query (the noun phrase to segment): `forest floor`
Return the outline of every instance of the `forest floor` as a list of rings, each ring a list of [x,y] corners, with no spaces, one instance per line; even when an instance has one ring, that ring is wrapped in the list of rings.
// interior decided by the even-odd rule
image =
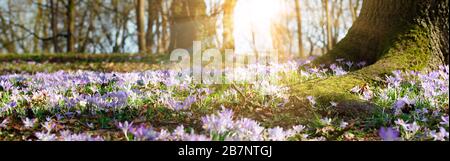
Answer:
[[[347,92],[367,102],[376,105],[374,111],[363,117],[350,117],[342,116],[334,109],[341,101],[322,102],[311,96],[299,97],[292,93],[290,85],[346,75],[366,65],[362,62],[351,62],[339,59],[332,65],[312,66],[308,61],[293,61],[268,67],[254,65],[239,69],[233,83],[217,85],[195,84],[190,77],[179,78],[175,72],[164,70],[166,56],[118,55],[61,55],[57,54],[47,55],[28,54],[22,55],[9,55],[0,55],[0,140],[137,140],[285,140],[300,141],[323,140],[336,141],[389,140],[433,140],[448,141],[449,67],[444,66],[432,72],[409,71],[392,71],[391,75],[386,75],[383,83],[360,85]],[[268,79],[260,79],[252,81],[250,77],[256,71],[269,71],[274,74]],[[303,106],[293,105],[293,101],[303,102]]]

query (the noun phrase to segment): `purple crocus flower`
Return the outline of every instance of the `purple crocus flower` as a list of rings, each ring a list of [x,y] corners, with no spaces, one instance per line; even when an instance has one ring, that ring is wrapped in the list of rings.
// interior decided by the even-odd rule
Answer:
[[[353,66],[353,62],[349,61],[346,61],[345,64],[349,67],[347,68],[351,68]]]
[[[134,136],[134,139],[138,141],[151,141],[155,140],[157,136],[157,132],[154,131],[153,128],[149,128],[143,125],[140,126],[135,128],[133,128],[132,127],[131,132]]]
[[[286,140],[286,134],[283,129],[283,128],[277,126],[277,127],[269,129],[268,130],[269,135],[269,139],[273,141],[282,141]]]
[[[36,132],[35,135],[38,139],[40,141],[55,141],[57,139],[55,134],[51,134],[48,132]]]
[[[360,62],[356,65],[359,67],[363,67],[368,63],[364,61]]]
[[[56,124],[52,121],[47,119],[47,121],[46,122],[42,124],[42,128],[43,127],[48,131],[46,132],[51,132],[56,126]]]
[[[121,129],[125,136],[128,141],[129,137],[128,139],[128,133],[131,128],[133,124],[133,122],[129,123],[130,122],[126,121],[123,123],[119,122],[118,127]]]
[[[36,119],[32,119],[26,118],[22,120],[23,124],[24,124],[25,128],[33,128],[35,123],[36,123]]]
[[[446,128],[440,127],[439,132],[437,132],[434,130],[430,132],[430,136],[433,137],[434,141],[444,141],[446,140],[444,139],[449,137],[449,133],[444,129]]]
[[[316,101],[314,97],[312,96],[308,96],[307,98],[308,100],[311,104],[312,105],[314,106],[316,103]]]
[[[449,126],[449,116],[444,116],[446,117],[442,116],[442,118],[441,116],[442,122],[440,122],[441,125],[445,125]]]
[[[396,141],[400,140],[399,136],[399,132],[396,130],[390,127],[388,128],[382,127],[379,131],[379,135],[383,140],[384,141]]]
[[[204,129],[214,133],[222,134],[230,130],[234,126],[233,115],[233,111],[223,108],[221,112],[216,115],[212,115],[203,117],[202,119],[203,127]]]
[[[6,128],[8,123],[9,123],[9,119],[4,119],[0,124],[0,128]]]

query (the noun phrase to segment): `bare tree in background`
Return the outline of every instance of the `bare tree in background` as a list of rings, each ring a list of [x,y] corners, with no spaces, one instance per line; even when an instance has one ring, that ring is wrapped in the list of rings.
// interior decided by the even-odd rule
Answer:
[[[0,53],[46,53],[50,52],[59,53],[65,52],[80,53],[129,53],[136,52],[142,42],[142,35],[144,35],[145,43],[145,50],[138,50],[142,52],[166,53],[175,48],[191,48],[194,40],[203,41],[203,46],[235,49],[234,11],[240,1],[236,0],[145,0],[140,2],[144,4],[144,11],[138,7],[138,0],[4,0],[0,0]],[[268,32],[272,32],[272,38],[279,39],[271,44],[285,53],[297,54],[305,57],[312,53],[319,55],[328,51],[329,45],[334,46],[344,35],[358,15],[362,0],[283,0],[279,1],[275,1],[286,4],[281,12],[288,13],[279,17]],[[260,38],[260,33],[252,31],[256,38]],[[304,49],[297,52],[297,46]],[[324,7],[326,1],[329,7]]]
[[[305,58],[303,43],[302,25],[302,18],[301,11],[300,0],[295,0],[295,9],[296,13],[297,27],[298,43],[299,53],[301,58]]]
[[[157,41],[155,41],[155,38],[159,38],[161,32],[160,32],[159,28],[161,25],[160,18],[160,14],[162,7],[162,0],[148,0],[148,14],[147,18],[148,22],[147,23],[146,42],[146,48],[148,52],[151,52],[154,46],[157,46]]]
[[[58,23],[59,1],[57,0],[50,0],[51,16],[51,20],[52,36],[52,40],[53,44],[54,52],[59,53],[62,51],[60,49],[59,46],[58,35],[59,37]]]
[[[137,0],[136,9],[136,15],[137,21],[136,19],[137,25],[137,32],[139,51],[140,53],[144,53],[147,52],[146,45],[146,40],[145,35],[146,37],[145,30],[145,0]]]
[[[323,4],[324,10],[326,16],[325,25],[326,40],[327,50],[331,50],[333,47],[333,43],[332,26],[332,19],[329,4],[329,0],[323,0]]]
[[[75,8],[75,0],[68,0],[67,9],[67,31],[67,52],[71,53],[75,52],[75,17],[76,13]]]
[[[175,49],[187,49],[192,50],[193,42],[199,40],[201,34],[205,23],[206,13],[206,5],[204,0],[173,0],[171,7],[171,12],[172,16],[171,17],[170,40],[169,51],[173,51]]]
[[[223,49],[233,49],[235,48],[234,35],[233,37],[234,29],[234,19],[233,15],[237,0],[225,0],[224,4],[223,5]]]
[[[362,2],[362,0],[348,0],[348,4],[349,2],[348,6],[351,13],[352,21],[354,22],[358,16],[358,12],[361,6]]]

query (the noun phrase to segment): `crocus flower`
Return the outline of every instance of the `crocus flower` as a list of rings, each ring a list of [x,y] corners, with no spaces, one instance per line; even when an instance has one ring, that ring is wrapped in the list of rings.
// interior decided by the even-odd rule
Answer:
[[[128,133],[133,124],[133,122],[129,123],[130,122],[126,121],[123,123],[119,122],[118,126],[122,131],[124,134],[127,140],[128,140]]]
[[[362,89],[358,86],[356,86],[350,90],[352,93],[359,93],[361,90]]]
[[[286,135],[282,127],[277,126],[277,127],[269,129],[268,131],[269,135],[269,139],[273,141],[282,141],[286,140]]]
[[[336,102],[330,102],[331,106],[333,107],[337,107],[338,105],[338,103]]]
[[[320,122],[321,124],[326,126],[331,125],[332,121],[332,119],[330,118],[325,117],[325,118],[320,119]]]
[[[347,68],[351,68],[353,66],[353,62],[349,61],[346,61],[345,64],[349,67]]]
[[[311,104],[312,105],[314,106],[316,103],[315,98],[312,96],[308,96],[307,98],[308,100]]]
[[[444,139],[449,137],[449,133],[444,129],[446,128],[440,127],[439,130],[439,132],[433,131],[430,132],[430,136],[433,137],[434,140],[437,141],[444,141],[446,140]]]
[[[363,67],[368,63],[364,61],[360,62],[356,65],[359,67]]]
[[[40,141],[55,141],[56,139],[56,135],[54,134],[52,134],[48,132],[36,132],[35,135],[38,139]]]
[[[4,119],[0,124],[0,128],[6,128],[8,123],[9,123],[9,119]]]
[[[24,125],[24,127],[29,128],[33,128],[35,123],[36,123],[36,119],[32,119],[26,118],[22,120],[22,121]]]
[[[344,121],[341,122],[339,127],[342,129],[346,128],[348,125],[348,123]]]
[[[444,116],[446,117],[442,116],[442,118],[441,116],[442,122],[440,122],[441,125],[445,125],[449,126],[449,116]]]
[[[389,128],[382,127],[379,131],[379,136],[385,141],[396,141],[400,140],[399,136],[399,132],[398,131],[394,129],[389,127]]]
[[[216,115],[213,115],[202,117],[203,128],[208,131],[211,132],[215,133],[222,134],[228,131],[232,128],[234,123],[233,120],[233,111],[223,108],[221,112]]]
[[[54,124],[51,120],[47,121],[46,122],[42,124],[42,128],[43,127],[48,131],[46,132],[51,132],[56,126],[55,122]]]

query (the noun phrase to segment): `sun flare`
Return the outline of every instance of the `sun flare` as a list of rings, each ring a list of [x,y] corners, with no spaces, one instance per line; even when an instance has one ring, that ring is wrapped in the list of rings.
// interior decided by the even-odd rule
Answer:
[[[239,1],[236,7],[234,15],[235,27],[235,35],[237,44],[246,44],[241,47],[236,48],[236,52],[249,52],[253,50],[252,48],[255,48],[259,50],[267,50],[272,47],[271,26],[273,22],[278,16],[280,12],[280,2],[277,0],[247,0],[243,1]]]

